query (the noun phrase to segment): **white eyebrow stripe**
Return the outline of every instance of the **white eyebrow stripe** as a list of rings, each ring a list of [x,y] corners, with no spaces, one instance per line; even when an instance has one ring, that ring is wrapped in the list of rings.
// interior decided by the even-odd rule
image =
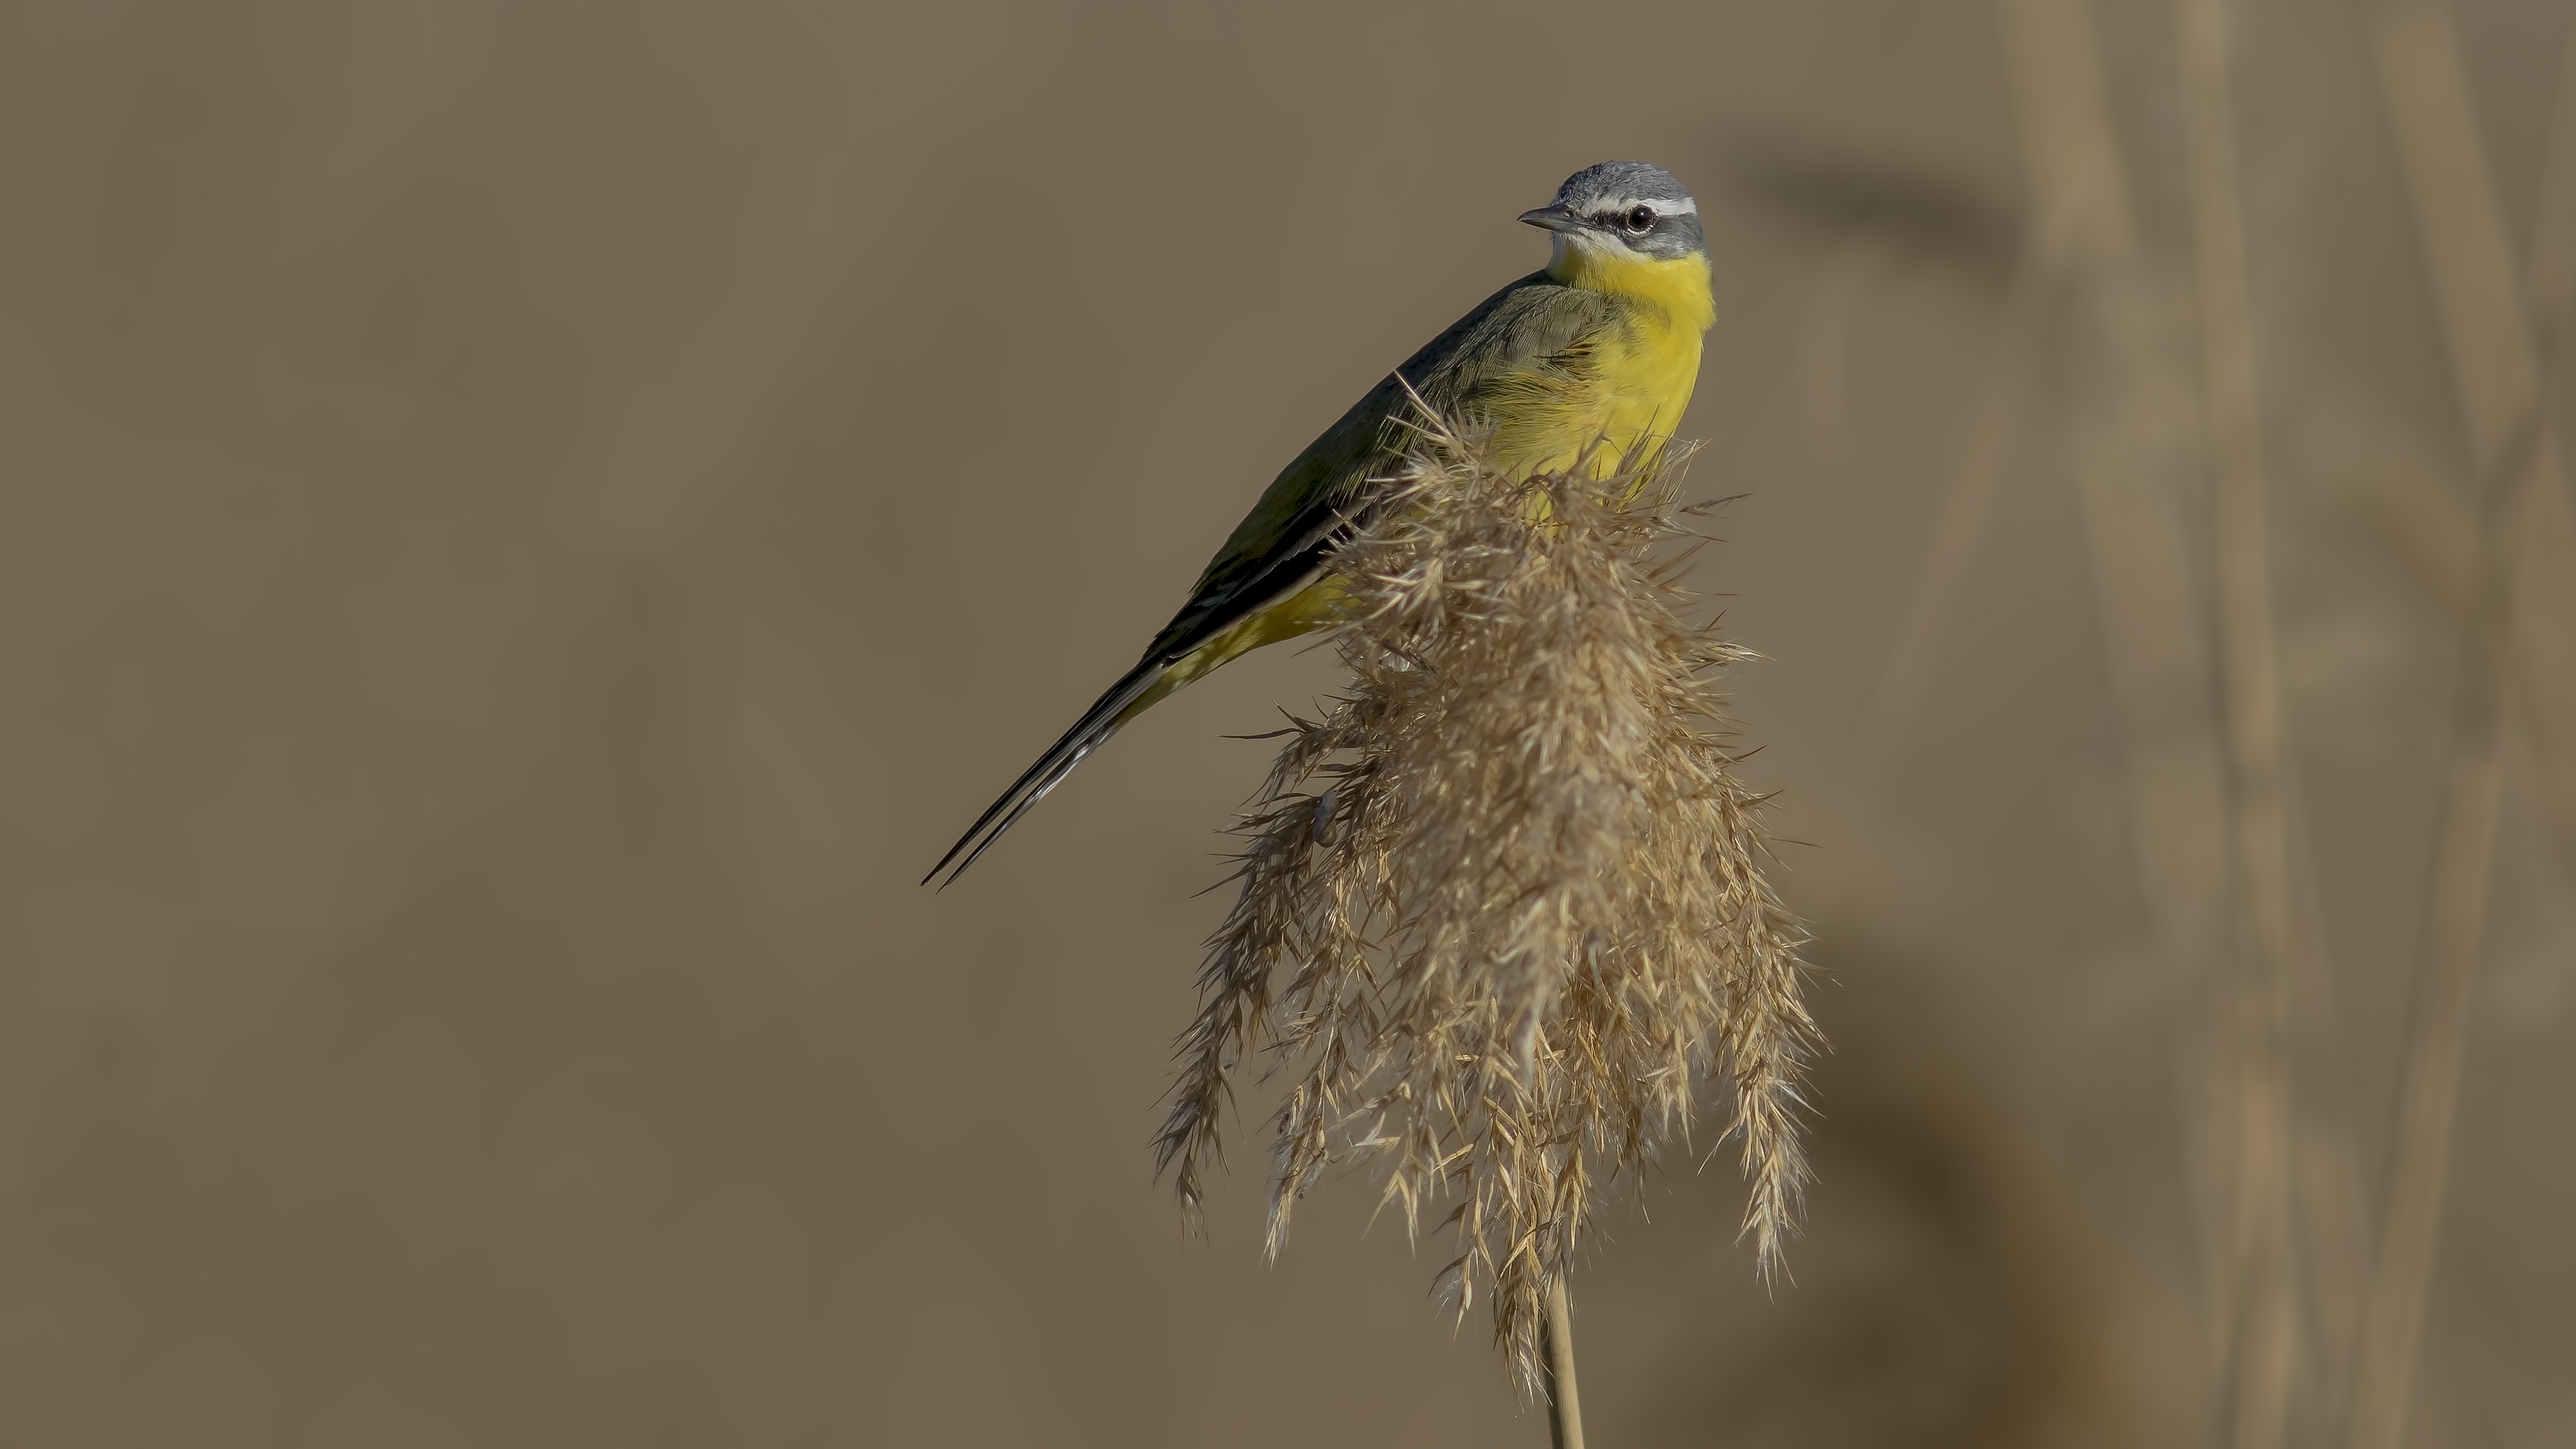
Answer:
[[[1693,199],[1666,199],[1643,197],[1628,197],[1615,199],[1605,199],[1599,206],[1604,210],[1625,211],[1639,205],[1645,205],[1655,210],[1659,216],[1670,215],[1696,215],[1698,209]]]

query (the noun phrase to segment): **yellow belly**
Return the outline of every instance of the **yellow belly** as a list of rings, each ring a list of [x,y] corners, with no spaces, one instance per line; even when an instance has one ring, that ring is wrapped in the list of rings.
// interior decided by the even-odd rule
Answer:
[[[1695,336],[1687,350],[1664,345],[1665,339],[1649,335],[1603,344],[1601,366],[1593,385],[1574,397],[1524,411],[1497,410],[1490,458],[1507,472],[1536,474],[1577,468],[1597,477],[1616,469],[1622,457],[1642,440],[1671,435],[1693,392],[1700,358]]]

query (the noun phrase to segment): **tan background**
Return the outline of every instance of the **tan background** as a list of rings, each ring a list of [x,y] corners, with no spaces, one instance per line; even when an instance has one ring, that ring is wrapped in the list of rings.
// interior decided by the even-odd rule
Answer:
[[[1885,784],[1852,784],[1857,733],[1990,365],[2025,202],[1993,10],[1977,0],[1461,5],[367,3],[0,4],[0,1442],[31,1445],[1542,1444],[1473,1320],[1454,1332],[1425,1297],[1439,1253],[1366,1221],[1367,1184],[1333,1183],[1275,1270],[1255,1255],[1260,1144],[1245,1133],[1208,1243],[1187,1241],[1145,1150],[1221,869],[1215,833],[1263,768],[1253,733],[1332,682],[1321,655],[1252,659],[1138,724],[944,896],[912,886],[941,846],[1133,653],[1270,471],[1408,348],[1544,252],[1511,218],[1589,161],[1654,158],[1701,189],[1724,311],[1691,420],[1703,494],[1738,494],[1696,576],[1761,652],[1735,693],[1825,979],[1820,1180],[1792,1286],[1765,1297],[1732,1235],[1735,1176],[1678,1153],[1576,1281],[1595,1445],[1862,1445],[2213,1443],[2218,1359],[2184,1137],[2190,981],[2150,934],[2052,369],[2044,367],[1924,713]],[[2276,449],[2283,656],[2334,1027],[2316,1098],[2376,1182],[2419,923],[2454,652],[2450,626],[2338,489],[2465,489],[2458,413],[2354,15],[2337,0],[2262,0],[2239,36],[2256,297]],[[2412,1443],[2576,1443],[2576,897],[2522,772],[2514,777]],[[2567,4],[2462,0],[2462,34],[2512,224],[2527,225]],[[2157,244],[2182,236],[2169,10],[2102,0],[2115,87]],[[2303,1368],[2301,1440],[2318,1443],[2331,1346]]]

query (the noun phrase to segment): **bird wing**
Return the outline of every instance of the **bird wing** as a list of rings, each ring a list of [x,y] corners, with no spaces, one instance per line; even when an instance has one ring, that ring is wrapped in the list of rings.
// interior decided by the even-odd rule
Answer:
[[[1119,728],[1169,668],[1222,631],[1307,586],[1347,530],[1367,515],[1408,444],[1409,387],[1438,414],[1459,419],[1545,408],[1584,385],[1591,338],[1615,318],[1611,303],[1597,293],[1561,286],[1539,272],[1501,289],[1432,340],[1361,398],[1278,475],[1206,567],[1186,602],[1132,666],[976,820],[923,879],[958,876]]]
[[[1564,287],[1538,272],[1499,290],[1425,345],[1364,395],[1278,475],[1208,564],[1186,602],[1146,650],[1146,659],[1177,660],[1219,632],[1303,586],[1350,525],[1366,517],[1411,443],[1412,392],[1439,415],[1471,422],[1480,414],[1518,410],[1539,399],[1583,387],[1590,340],[1614,315],[1600,294]]]

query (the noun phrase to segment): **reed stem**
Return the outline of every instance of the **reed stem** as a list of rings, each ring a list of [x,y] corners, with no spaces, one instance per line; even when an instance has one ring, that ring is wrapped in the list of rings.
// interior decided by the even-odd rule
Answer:
[[[2395,0],[2369,13],[2374,55],[2471,439],[2481,517],[2426,928],[2410,1015],[2378,1257],[2365,1311],[2346,1440],[2357,1449],[2393,1449],[2404,1440],[2452,1153],[2476,969],[2482,954],[2506,767],[2505,726],[2512,709],[2515,594],[2530,532],[2526,515],[2557,464],[2546,434],[2541,361],[2534,337],[2531,294],[2522,289],[2449,14],[2437,0]],[[2533,280],[2544,293],[2551,281],[2536,257]],[[2545,195],[2542,234],[2554,229]]]
[[[2298,1341],[2299,1266],[2294,1255],[2291,1153],[2293,1106],[2288,1056],[2292,896],[2289,857],[2290,784],[2271,592],[2268,493],[2232,104],[2227,11],[2221,0],[2175,0],[2203,359],[2202,378],[2213,467],[2216,573],[2225,734],[2230,764],[2237,948],[2234,1013],[2236,1198],[2232,1251],[2226,1442],[2234,1449],[2277,1449],[2284,1444]]]
[[[1542,1360],[1543,1386],[1548,1402],[1552,1449],[1583,1449],[1584,1443],[1572,1339],[1569,1296],[1561,1275],[1551,1282],[1548,1292],[1546,1317],[1542,1326]]]

